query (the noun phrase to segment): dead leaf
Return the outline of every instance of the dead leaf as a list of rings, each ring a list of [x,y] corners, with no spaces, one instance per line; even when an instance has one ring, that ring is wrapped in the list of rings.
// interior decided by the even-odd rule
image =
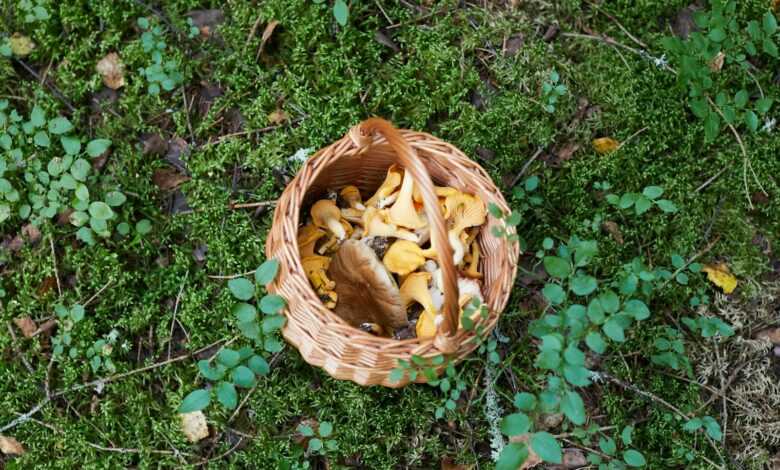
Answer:
[[[396,53],[400,51],[399,47],[387,33],[384,30],[380,29],[374,33],[374,39],[379,43],[391,49]]]
[[[559,162],[569,161],[572,157],[580,147],[577,143],[573,142],[569,142],[559,149],[554,152]]]
[[[726,55],[721,51],[713,58],[709,65],[709,67],[712,72],[718,72],[722,69]]]
[[[182,431],[190,442],[195,443],[209,436],[209,431],[205,415],[200,411],[195,411],[193,412],[180,414]]]
[[[610,137],[603,137],[592,140],[592,144],[595,150],[600,154],[606,154],[614,151],[618,149],[620,145],[618,141]]]
[[[154,171],[153,180],[154,184],[162,191],[169,191],[177,188],[185,182],[190,180],[191,178],[178,172],[176,169],[170,168],[161,168]]]
[[[524,36],[521,32],[513,35],[506,41],[503,52],[505,56],[514,56],[521,49],[524,44]]]
[[[18,57],[26,57],[35,49],[36,45],[29,37],[17,32],[12,35],[10,39],[10,44],[11,50],[14,55]]]
[[[761,339],[766,339],[775,344],[780,344],[780,328],[768,328],[761,331],[756,334],[756,338]]]
[[[580,449],[568,448],[563,449],[563,453],[562,464],[559,466],[564,469],[576,469],[588,466],[588,462],[584,452]]]
[[[772,0],[772,4],[771,6],[774,11],[780,11],[780,0]],[[779,453],[777,457],[780,462],[780,455]]]
[[[699,31],[695,23],[694,18],[694,13],[701,8],[695,4],[690,5],[681,9],[671,21],[671,27],[674,34],[683,39],[687,39],[691,32]]]
[[[441,461],[441,470],[470,470],[475,466],[471,465],[457,464],[452,458],[448,457],[444,457]]]
[[[39,229],[35,225],[31,224],[27,224],[22,227],[21,231],[22,235],[26,238],[28,242],[32,244],[36,244],[41,238],[41,233]]]
[[[212,35],[213,28],[224,21],[224,13],[218,9],[210,9],[208,10],[196,10],[188,12],[186,16],[192,19],[193,25],[198,28],[202,37],[207,38]]]
[[[125,73],[124,65],[116,52],[111,52],[99,61],[96,66],[96,70],[101,76],[104,84],[111,89],[116,90],[125,85],[124,73]]]
[[[705,265],[702,269],[702,271],[707,273],[709,280],[717,286],[721,288],[725,294],[731,294],[735,289],[738,283],[737,279],[730,271],[729,267],[724,263],[718,263]]]
[[[258,55],[262,54],[262,52],[267,42],[272,35],[275,29],[279,25],[279,21],[273,20],[267,24],[265,28],[261,37],[261,40],[258,52]]]
[[[142,134],[141,139],[142,153],[145,155],[155,155],[160,156],[165,155],[168,150],[168,144],[159,134]]]
[[[279,125],[288,120],[289,118],[288,114],[280,108],[272,112],[268,116],[268,120],[270,124],[275,125]]]
[[[622,245],[624,242],[623,236],[617,223],[613,221],[606,221],[602,223],[602,229],[611,235],[612,237],[618,244]]]
[[[19,328],[25,338],[29,338],[32,337],[38,328],[35,322],[28,315],[23,317],[18,317],[13,320],[14,324]]]
[[[525,443],[528,451],[528,456],[524,462],[517,470],[525,470],[536,466],[540,464],[542,460],[534,450],[530,447],[530,433],[527,433],[519,435],[510,437],[509,441],[516,443]]]
[[[26,451],[22,444],[18,442],[15,438],[2,435],[0,435],[0,452],[5,455],[12,455],[19,456],[23,455]]]
[[[550,42],[556,38],[557,37],[560,30],[559,26],[556,24],[551,24],[547,29],[542,38],[545,42]]]

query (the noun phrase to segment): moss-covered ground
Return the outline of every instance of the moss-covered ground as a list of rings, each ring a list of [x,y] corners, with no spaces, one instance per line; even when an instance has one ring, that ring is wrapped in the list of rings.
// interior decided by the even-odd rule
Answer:
[[[102,240],[90,247],[76,239],[72,225],[43,224],[41,239],[13,252],[5,243],[0,263],[0,429],[43,399],[51,349],[48,332],[29,339],[8,333],[14,319],[28,316],[41,322],[52,315],[54,304],[82,302],[96,294],[73,340],[91,343],[114,329],[120,334],[112,356],[120,374],[167,359],[170,344],[175,356],[237,335],[229,310],[232,302],[224,280],[207,277],[248,272],[264,261],[263,249],[272,211],[232,209],[230,203],[274,200],[297,165],[291,157],[300,149],[317,149],[339,138],[359,120],[377,114],[402,127],[425,130],[459,147],[486,168],[514,205],[511,181],[539,148],[542,152],[525,173],[539,176],[542,204],[528,211],[520,227],[532,257],[544,238],[567,239],[573,234],[600,242],[593,273],[607,276],[638,255],[652,265],[668,265],[672,252],[688,258],[717,240],[702,260],[724,260],[743,282],[739,295],[746,295],[769,263],[760,246],[752,243],[757,232],[773,242],[780,229],[780,138],[769,132],[744,135],[747,154],[769,197],[762,197],[753,177],[747,180],[755,209],[747,205],[741,150],[726,128],[712,144],[705,144],[703,124],[689,110],[674,75],[626,49],[576,35],[606,35],[637,49],[627,32],[646,44],[649,56],[661,57],[660,38],[671,34],[667,24],[688,2],[680,0],[609,1],[599,9],[587,1],[454,2],[351,1],[348,26],[339,27],[328,6],[307,0],[239,1],[43,1],[52,18],[26,25],[16,0],[1,0],[0,35],[22,32],[37,44],[24,60],[0,58],[0,97],[27,114],[34,104],[68,116],[80,135],[112,139],[114,149],[99,175],[128,195],[119,216],[130,223],[151,219],[152,231],[143,236]],[[464,365],[469,397],[444,421],[433,418],[440,393],[421,384],[400,389],[366,388],[336,380],[307,364],[288,346],[232,423],[226,424],[231,413],[212,406],[207,411],[212,437],[195,446],[180,431],[177,410],[182,398],[202,383],[191,359],[56,398],[26,422],[6,431],[27,448],[20,458],[0,457],[0,468],[160,468],[204,465],[211,468],[281,468],[283,460],[303,462],[292,434],[302,418],[333,421],[339,450],[327,452],[329,468],[438,468],[443,458],[491,469],[489,420],[485,413],[484,361],[475,359]],[[706,468],[722,459],[702,435],[687,434],[666,410],[625,389],[600,383],[583,391],[592,421],[601,427],[635,424],[634,442],[653,468]],[[688,411],[698,409],[707,397],[694,385],[661,373],[648,359],[661,326],[690,313],[687,300],[700,289],[712,290],[702,274],[683,286],[673,282],[653,301],[653,317],[602,360],[599,367]],[[511,340],[498,346],[504,360],[495,372],[499,404],[508,411],[515,392],[538,389],[540,377],[532,365],[536,347],[524,330],[537,311],[538,288],[520,278],[499,328]],[[173,91],[151,96],[138,69],[149,65],[135,20],[143,15],[164,28],[170,55],[178,60],[185,82]],[[657,184],[680,209],[673,215],[654,210],[639,217],[610,206],[593,184],[606,180],[619,195]],[[183,139],[189,149],[180,156],[191,178],[173,192],[161,190],[152,177],[169,163],[142,148],[149,135]],[[126,85],[100,107],[94,96],[106,92],[94,65],[109,52],[117,52],[125,65]],[[54,361],[48,387],[60,390],[98,378],[85,359]],[[187,11],[220,8],[225,18],[206,37],[187,38]],[[568,90],[550,114],[540,106],[540,88],[555,69]],[[766,0],[739,1],[739,19],[760,18],[768,8]],[[627,142],[619,150],[602,156],[590,144],[598,136]],[[771,67],[754,71],[768,93],[777,92]],[[0,224],[6,242],[19,234],[22,222],[14,218]],[[261,32],[272,19],[280,22],[259,55]],[[597,221],[615,221],[622,244]],[[185,197],[190,210],[169,209],[175,198]],[[287,114],[280,124],[268,120],[277,109]],[[132,449],[121,453],[97,447]],[[174,309],[178,323],[171,338]],[[696,189],[723,170],[709,185]],[[59,277],[61,294],[51,278]]]

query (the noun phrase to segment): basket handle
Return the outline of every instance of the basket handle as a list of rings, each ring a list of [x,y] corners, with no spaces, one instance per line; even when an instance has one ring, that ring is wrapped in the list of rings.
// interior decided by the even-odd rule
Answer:
[[[373,141],[373,135],[376,131],[383,135],[395,153],[397,160],[405,170],[409,171],[419,189],[430,228],[431,239],[436,251],[442,275],[444,293],[443,316],[444,321],[438,324],[434,344],[442,353],[450,354],[456,351],[459,345],[454,339],[459,323],[459,296],[456,267],[453,262],[453,253],[448,238],[445,222],[441,212],[431,176],[414,149],[391,123],[381,118],[369,118],[351,129],[349,136],[358,147],[369,147]]]

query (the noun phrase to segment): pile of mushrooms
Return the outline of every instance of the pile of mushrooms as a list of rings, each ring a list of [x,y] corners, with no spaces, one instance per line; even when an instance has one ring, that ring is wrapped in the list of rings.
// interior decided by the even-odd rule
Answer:
[[[364,201],[357,186],[347,186],[314,203],[310,209],[310,218],[299,228],[297,239],[302,265],[311,284],[325,305],[350,324],[378,335],[404,339],[412,337],[429,338],[435,335],[437,325],[442,321],[443,291],[441,271],[438,265],[436,249],[430,244],[430,228],[420,195],[415,186],[412,176],[396,165],[389,168],[384,182],[368,200]],[[459,272],[460,309],[474,298],[482,299],[479,265],[480,249],[475,237],[486,220],[486,205],[477,197],[449,187],[436,187],[435,191],[447,226],[449,242],[453,249],[453,261]]]

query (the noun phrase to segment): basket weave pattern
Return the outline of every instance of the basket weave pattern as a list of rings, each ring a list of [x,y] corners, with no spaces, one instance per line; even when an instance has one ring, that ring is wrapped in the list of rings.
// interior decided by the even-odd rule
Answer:
[[[309,158],[278,200],[272,227],[266,243],[266,255],[280,261],[279,275],[268,289],[286,299],[288,304],[284,312],[288,320],[282,331],[284,338],[297,348],[308,363],[322,368],[335,378],[351,380],[361,385],[377,385],[399,387],[409,383],[408,376],[399,382],[390,382],[389,375],[400,360],[410,360],[412,355],[431,357],[443,353],[454,359],[462,359],[477,347],[477,339],[472,331],[461,329],[450,339],[454,347],[444,347],[433,338],[400,340],[375,336],[351,326],[323,305],[310,283],[302,267],[297,244],[297,235],[302,209],[330,190],[338,190],[347,185],[356,185],[364,196],[372,194],[384,179],[389,166],[400,159],[383,135],[371,133],[366,126],[372,119],[356,126],[344,137]],[[495,203],[504,211],[508,210],[506,201],[483,169],[455,147],[429,134],[407,130],[399,130],[401,137],[412,147],[413,158],[435,183],[476,195],[486,204]],[[485,323],[486,331],[492,331],[508,299],[514,282],[519,251],[518,244],[491,235],[491,226],[503,224],[490,215],[477,237],[481,253],[480,270],[483,274],[483,295],[490,314]],[[424,374],[418,374],[417,382],[426,381]]]

